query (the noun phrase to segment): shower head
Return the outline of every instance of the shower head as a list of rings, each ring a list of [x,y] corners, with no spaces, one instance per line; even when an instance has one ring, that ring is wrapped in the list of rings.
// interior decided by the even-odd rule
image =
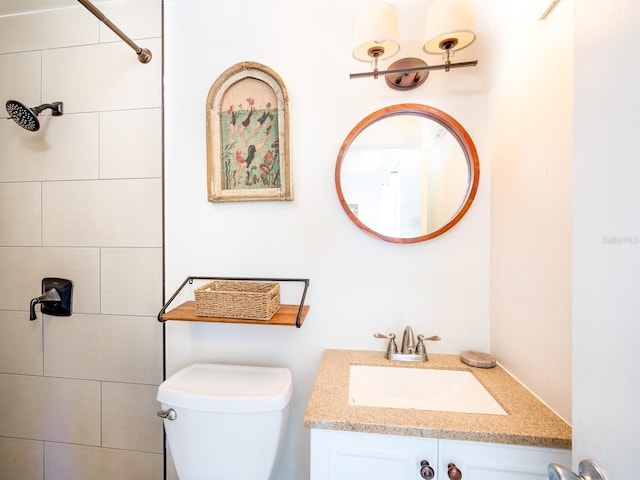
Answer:
[[[43,111],[47,109],[52,109],[52,116],[61,116],[63,113],[63,102],[55,102],[51,104],[45,104],[32,108],[30,108],[19,102],[14,100],[10,100],[6,102],[6,109],[11,119],[13,119],[18,125],[27,130],[35,132],[39,130],[40,124],[37,116]]]

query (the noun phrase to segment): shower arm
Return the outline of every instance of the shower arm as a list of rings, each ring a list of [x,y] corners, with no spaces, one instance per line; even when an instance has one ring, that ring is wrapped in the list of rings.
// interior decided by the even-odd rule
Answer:
[[[136,52],[138,59],[141,63],[148,63],[152,57],[150,50],[140,47],[126,35],[116,26],[96,7],[88,0],[78,0],[78,2],[84,6],[88,10],[97,18],[107,26]]]

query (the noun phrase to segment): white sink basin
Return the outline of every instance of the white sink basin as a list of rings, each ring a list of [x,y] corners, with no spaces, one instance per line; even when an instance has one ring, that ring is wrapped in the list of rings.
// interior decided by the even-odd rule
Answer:
[[[349,404],[362,406],[443,411],[503,415],[507,414],[471,372],[466,371],[374,366],[351,365],[350,369],[349,390]]]

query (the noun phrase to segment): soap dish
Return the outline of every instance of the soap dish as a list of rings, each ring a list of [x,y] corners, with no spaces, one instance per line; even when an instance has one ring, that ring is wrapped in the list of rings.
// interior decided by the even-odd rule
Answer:
[[[490,368],[495,367],[496,363],[495,357],[493,355],[486,353],[474,351],[463,351],[460,355],[460,360],[464,363],[473,367],[484,368]]]

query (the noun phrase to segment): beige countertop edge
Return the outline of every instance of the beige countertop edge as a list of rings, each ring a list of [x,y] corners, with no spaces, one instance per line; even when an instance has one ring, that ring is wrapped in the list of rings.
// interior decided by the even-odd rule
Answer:
[[[306,428],[311,428],[421,437],[545,447],[550,448],[571,449],[571,427],[546,406],[499,366],[488,369],[470,367],[460,361],[458,355],[446,354],[430,354],[428,363],[393,362],[385,359],[383,352],[352,350],[325,350],[307,408],[304,424]],[[491,415],[353,406],[348,404],[348,389],[349,369],[351,365],[393,365],[411,368],[431,368],[471,371],[509,415]]]

